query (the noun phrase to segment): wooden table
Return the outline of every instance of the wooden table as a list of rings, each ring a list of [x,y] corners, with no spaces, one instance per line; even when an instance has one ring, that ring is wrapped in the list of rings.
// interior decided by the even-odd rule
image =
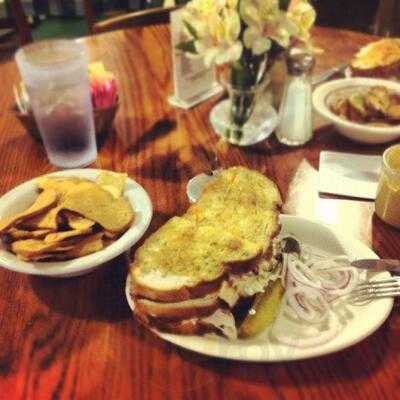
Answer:
[[[271,364],[254,364],[212,359],[179,349],[154,337],[133,321],[124,294],[128,257],[121,256],[94,273],[71,279],[49,279],[13,273],[4,269],[0,270],[0,399],[215,399],[391,399],[398,388],[400,321],[396,308],[383,326],[360,344],[335,354],[305,361]],[[152,200],[155,212],[148,234],[156,229],[171,216],[183,213],[189,205],[184,189],[189,178],[218,164],[224,167],[240,164],[260,170],[276,181],[285,200],[284,211],[329,223],[358,238],[370,246],[382,257],[400,258],[400,232],[387,226],[374,216],[372,202],[320,197],[316,189],[320,150],[336,150],[380,155],[386,146],[363,147],[344,139],[330,127],[318,128],[313,140],[304,147],[284,148],[273,139],[252,148],[236,148],[219,142],[208,122],[209,111],[219,98],[214,98],[189,111],[178,110],[168,105],[167,98],[172,91],[169,34],[168,28],[164,26],[103,34],[85,39],[92,60],[101,60],[118,76],[122,101],[115,125],[115,131],[101,147],[95,167],[126,172],[144,186]],[[20,183],[54,169],[47,161],[43,148],[32,140],[9,110],[13,103],[12,86],[18,80],[15,63],[8,62],[0,66],[2,87],[0,93],[0,194],[4,193]],[[349,59],[356,49],[375,38],[350,32],[315,29],[315,43],[326,51],[318,59],[316,72]]]

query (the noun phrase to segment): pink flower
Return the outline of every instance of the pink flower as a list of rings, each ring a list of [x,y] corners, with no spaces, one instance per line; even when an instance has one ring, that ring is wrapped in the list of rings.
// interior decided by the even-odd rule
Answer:
[[[114,74],[106,70],[102,62],[90,63],[88,68],[89,72],[90,88],[93,107],[96,109],[100,109],[109,108],[115,105],[118,99],[117,86]]]
[[[107,79],[97,79],[95,78],[90,81],[90,86],[92,102],[94,109],[100,109],[109,108],[115,105],[118,97],[117,92],[117,87],[115,78]]]

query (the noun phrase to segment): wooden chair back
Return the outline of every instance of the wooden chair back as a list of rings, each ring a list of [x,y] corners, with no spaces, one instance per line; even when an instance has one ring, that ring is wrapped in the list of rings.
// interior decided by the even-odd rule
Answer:
[[[23,45],[32,42],[32,38],[31,31],[20,0],[8,0],[7,4],[10,14],[9,18],[0,19],[0,29],[15,29],[18,37],[19,45]]]
[[[103,32],[132,27],[142,26],[165,23],[169,21],[169,16],[171,11],[176,10],[180,6],[168,7],[158,7],[124,14],[96,22],[96,15],[93,6],[92,0],[84,0],[85,18],[90,32],[94,34]]]
[[[380,0],[380,1],[373,28],[373,33],[380,36],[400,36],[400,4],[399,0]]]

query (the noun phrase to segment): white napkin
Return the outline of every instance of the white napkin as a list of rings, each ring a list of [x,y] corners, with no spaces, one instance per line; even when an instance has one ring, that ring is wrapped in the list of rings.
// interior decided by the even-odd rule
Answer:
[[[379,177],[382,157],[338,152],[323,151],[320,153],[319,174],[319,184],[318,188],[319,192],[360,198],[369,199],[375,199]]]

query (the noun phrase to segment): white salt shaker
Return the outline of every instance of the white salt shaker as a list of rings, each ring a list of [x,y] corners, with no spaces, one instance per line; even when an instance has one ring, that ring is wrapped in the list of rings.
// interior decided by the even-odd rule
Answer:
[[[311,85],[310,74],[315,62],[314,57],[308,52],[303,49],[296,48],[292,48],[287,55],[287,64],[288,74],[279,111],[279,124],[276,132],[276,136],[281,143],[291,146],[296,146],[301,145],[309,141],[312,137],[312,103],[311,99],[312,89]]]

